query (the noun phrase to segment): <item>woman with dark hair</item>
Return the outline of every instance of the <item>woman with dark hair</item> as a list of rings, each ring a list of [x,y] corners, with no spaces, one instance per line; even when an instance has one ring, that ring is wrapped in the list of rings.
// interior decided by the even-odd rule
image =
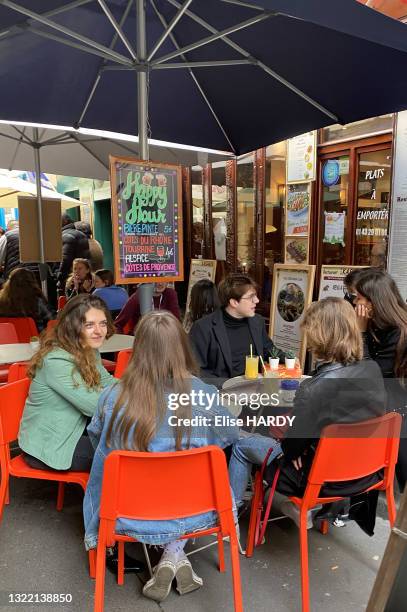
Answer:
[[[25,460],[29,465],[38,469],[74,470],[85,471],[90,470],[93,456],[93,448],[85,434],[87,419],[94,414],[101,391],[115,379],[102,366],[99,349],[105,339],[113,334],[114,330],[109,313],[103,301],[90,295],[82,295],[70,300],[58,316],[58,324],[49,331],[41,341],[40,349],[34,356],[31,362],[28,375],[32,380],[19,431],[19,445],[25,454]]]
[[[344,279],[344,299],[350,303],[353,306],[357,296],[356,295],[355,284],[359,277],[365,272],[370,270],[372,268],[366,267],[362,268],[357,268],[348,273]]]
[[[164,311],[153,311],[141,318],[136,328],[134,341],[136,348],[121,381],[105,391],[100,399],[97,410],[88,429],[89,435],[96,448],[95,456],[84,501],[85,543],[87,549],[95,548],[97,544],[101,492],[104,462],[109,453],[116,449],[134,450],[144,452],[171,452],[214,444],[223,448],[233,443],[239,436],[238,427],[226,425],[219,426],[215,424],[217,414],[222,417],[230,416],[227,410],[217,403],[217,389],[204,383],[194,376],[198,369],[187,336],[180,323],[171,313]],[[117,521],[116,532],[125,534],[147,544],[164,545],[164,551],[151,579],[144,585],[143,594],[152,600],[163,601],[171,591],[172,580],[176,577],[178,593],[185,594],[202,586],[202,579],[197,576],[184,552],[184,547],[187,541],[179,539],[184,534],[213,526],[218,521],[215,512],[177,519],[162,521],[121,519]],[[199,423],[204,415],[209,423],[200,425],[190,425],[194,420]],[[209,411],[209,395],[215,400]],[[185,405],[185,394],[189,395],[189,403]],[[174,481],[174,496],[178,484]],[[183,396],[182,403],[177,401]]]
[[[217,290],[215,284],[211,281],[207,279],[202,279],[192,286],[189,307],[184,319],[183,326],[186,333],[189,333],[193,323],[204,316],[211,313],[215,310],[220,307],[220,302]]]
[[[356,300],[354,304],[360,330],[363,334],[365,355],[376,361],[382,371],[388,396],[388,409],[400,412],[404,418],[407,411],[407,392],[406,388],[407,368],[407,305],[403,300],[394,279],[387,273],[376,268],[366,269],[356,280],[355,285]],[[407,478],[407,460],[406,417],[403,422],[398,462],[395,470],[400,487],[403,491]]]
[[[48,321],[54,318],[55,315],[51,308],[48,304],[38,284],[34,273],[27,269],[23,268],[16,268],[10,274],[9,278],[5,283],[0,293],[0,316],[9,317],[29,317],[33,318],[40,332],[46,327]]]

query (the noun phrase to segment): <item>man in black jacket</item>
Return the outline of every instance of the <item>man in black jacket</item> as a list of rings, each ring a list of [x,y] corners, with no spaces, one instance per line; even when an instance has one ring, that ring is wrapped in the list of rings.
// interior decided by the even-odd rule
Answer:
[[[60,295],[64,294],[66,280],[72,268],[72,263],[74,259],[79,258],[90,259],[90,254],[87,236],[81,231],[75,228],[75,224],[69,215],[64,213],[61,220],[62,226],[62,260],[59,269],[57,278],[58,282],[58,291]]]
[[[267,359],[274,346],[273,342],[267,334],[263,317],[254,312],[259,301],[256,291],[256,286],[250,277],[242,274],[232,274],[219,284],[219,295],[221,303],[221,308],[197,321],[193,325],[189,334],[201,369],[201,375],[207,380],[213,379],[225,379],[244,374],[245,370],[245,357],[250,354],[250,344],[253,348],[253,353]],[[284,359],[284,353],[280,351],[280,359]],[[221,380],[214,383],[221,385]]]

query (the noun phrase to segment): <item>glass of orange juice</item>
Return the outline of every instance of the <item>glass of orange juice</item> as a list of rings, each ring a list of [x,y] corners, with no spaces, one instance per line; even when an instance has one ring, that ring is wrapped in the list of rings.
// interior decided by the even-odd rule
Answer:
[[[257,379],[258,376],[259,358],[258,356],[246,356],[245,375],[246,379]]]

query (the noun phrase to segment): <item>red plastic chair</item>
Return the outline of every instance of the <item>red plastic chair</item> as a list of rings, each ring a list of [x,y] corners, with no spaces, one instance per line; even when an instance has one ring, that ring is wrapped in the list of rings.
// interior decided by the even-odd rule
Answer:
[[[143,453],[128,451],[114,451],[105,459],[100,511],[100,521],[96,559],[95,612],[103,612],[104,604],[105,562],[106,547],[113,545],[115,541],[119,541],[119,558],[118,583],[123,584],[124,576],[123,567],[124,541],[135,541],[128,537],[115,533],[115,525],[117,517],[123,517],[144,520],[167,520],[200,514],[213,510],[218,513],[219,526],[199,532],[183,535],[182,539],[195,538],[217,533],[220,571],[225,571],[223,537],[230,536],[230,542],[235,612],[243,612],[242,602],[238,544],[232,509],[232,502],[225,456],[220,448],[212,446],[171,453]],[[177,494],[174,496],[174,483],[177,483]]]
[[[365,491],[381,490],[386,492],[387,503],[390,526],[393,527],[396,516],[396,509],[394,497],[394,484],[395,466],[397,461],[402,418],[399,414],[393,412],[384,416],[354,424],[330,425],[323,430],[308,478],[308,482],[303,498],[290,497],[290,501],[297,505],[300,511],[300,527],[299,531],[300,541],[301,577],[302,599],[302,612],[310,612],[307,524],[307,512],[316,506],[340,500],[344,497],[319,497],[324,483],[343,482],[361,478],[383,470],[383,479]],[[252,554],[255,532],[257,527],[255,517],[259,509],[252,503],[248,541],[246,553],[249,558]],[[261,497],[258,489],[263,486],[263,482],[256,478],[254,500],[258,502]],[[263,518],[263,525],[267,524],[271,501]],[[322,532],[327,534],[328,522],[323,521]],[[261,533],[256,545],[261,542]]]
[[[133,349],[125,349],[118,352],[114,376],[117,378],[121,378],[123,374],[126,369],[130,359],[132,355]]]
[[[4,322],[0,322],[0,344],[14,344],[19,342],[17,334],[15,327],[12,323]]]
[[[61,472],[53,470],[41,470],[32,468],[25,462],[22,454],[10,458],[9,444],[17,439],[26,399],[29,391],[30,383],[28,377],[0,387],[0,457],[1,473],[0,496],[0,521],[2,516],[5,503],[8,504],[8,491],[9,477],[31,478],[54,481],[58,482],[57,511],[62,510],[64,498],[64,483],[77,483],[85,490],[89,476],[88,472]]]
[[[0,323],[11,323],[15,328],[17,335],[19,343],[26,343],[30,342],[30,338],[34,336],[38,336],[39,334],[37,327],[33,319],[29,317],[0,317]]]
[[[57,304],[57,308],[58,312],[63,309],[67,302],[67,297],[65,296],[59,296],[58,299]]]
[[[8,373],[8,378],[7,382],[10,383],[26,378],[29,365],[29,362],[18,362],[10,365]]]
[[[0,344],[13,344],[19,342],[16,330],[12,323],[4,322],[0,322]],[[10,366],[6,364],[2,364],[4,365],[0,365],[0,383],[4,383],[8,381]]]

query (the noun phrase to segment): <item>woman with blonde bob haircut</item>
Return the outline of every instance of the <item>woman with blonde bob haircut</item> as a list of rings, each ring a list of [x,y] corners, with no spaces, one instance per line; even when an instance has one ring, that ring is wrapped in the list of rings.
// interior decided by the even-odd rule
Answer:
[[[307,345],[318,364],[312,376],[302,382],[296,394],[291,415],[294,419],[292,425],[287,430],[281,444],[283,455],[279,462],[274,461],[267,467],[266,476],[268,482],[272,483],[278,462],[280,467],[277,489],[282,495],[302,497],[305,491],[308,476],[322,429],[326,426],[335,423],[353,423],[376,417],[384,413],[386,397],[382,376],[378,365],[370,359],[362,359],[362,343],[354,310],[348,302],[339,298],[329,297],[310,305],[303,317],[302,328],[306,336]],[[323,488],[323,496],[352,496],[364,490],[379,480],[377,475],[344,483],[331,483]],[[299,525],[299,514],[296,506],[287,499],[281,503],[281,511]],[[307,528],[312,526],[311,516]]]
[[[295,418],[292,426],[288,429],[282,442],[283,456],[277,490],[282,494],[302,497],[305,491],[308,476],[322,429],[330,424],[359,422],[379,416],[385,413],[386,395],[380,368],[373,360],[363,358],[362,342],[354,310],[348,302],[340,298],[329,297],[310,305],[303,317],[302,328],[306,335],[307,344],[316,360],[317,365],[312,377],[304,381],[296,394],[292,414]],[[322,490],[324,496],[334,496],[353,497],[379,481],[379,475],[375,475],[347,482],[328,483]],[[375,503],[366,506],[369,515],[357,517],[360,525],[371,534],[374,525]],[[282,505],[283,512],[298,523],[299,519],[297,506],[286,500]]]
[[[334,362],[348,364],[362,359],[363,353],[363,344],[353,307],[343,299],[333,297],[312,303],[305,313],[301,326],[306,336],[307,347],[312,350],[314,358],[326,362]]]
[[[157,310],[142,317],[136,328],[134,343],[135,349],[126,371],[121,380],[105,391],[100,399],[97,410],[88,428],[88,432],[96,451],[84,502],[85,544],[87,549],[95,548],[97,544],[100,502],[104,461],[112,450],[121,449],[149,452],[171,452],[214,444],[224,448],[234,442],[239,436],[238,428],[233,426],[215,427],[215,415],[230,416],[227,410],[217,403],[217,388],[204,383],[194,375],[198,369],[186,334],[177,318],[168,311]],[[184,552],[186,541],[178,539],[184,534],[213,526],[217,521],[216,513],[211,512],[200,515],[167,521],[150,521],[119,519],[115,531],[131,536],[146,544],[164,545],[164,551],[151,579],[144,586],[143,595],[158,602],[164,600],[170,592],[173,579],[176,578],[178,593],[185,594],[202,586],[202,579],[195,574],[189,561]],[[202,416],[210,420],[210,425],[190,426],[182,420],[195,418],[195,422],[202,423]],[[189,394],[190,402],[185,406],[185,394]],[[212,406],[207,402],[210,396],[215,400]],[[174,481],[174,496],[178,484]]]

